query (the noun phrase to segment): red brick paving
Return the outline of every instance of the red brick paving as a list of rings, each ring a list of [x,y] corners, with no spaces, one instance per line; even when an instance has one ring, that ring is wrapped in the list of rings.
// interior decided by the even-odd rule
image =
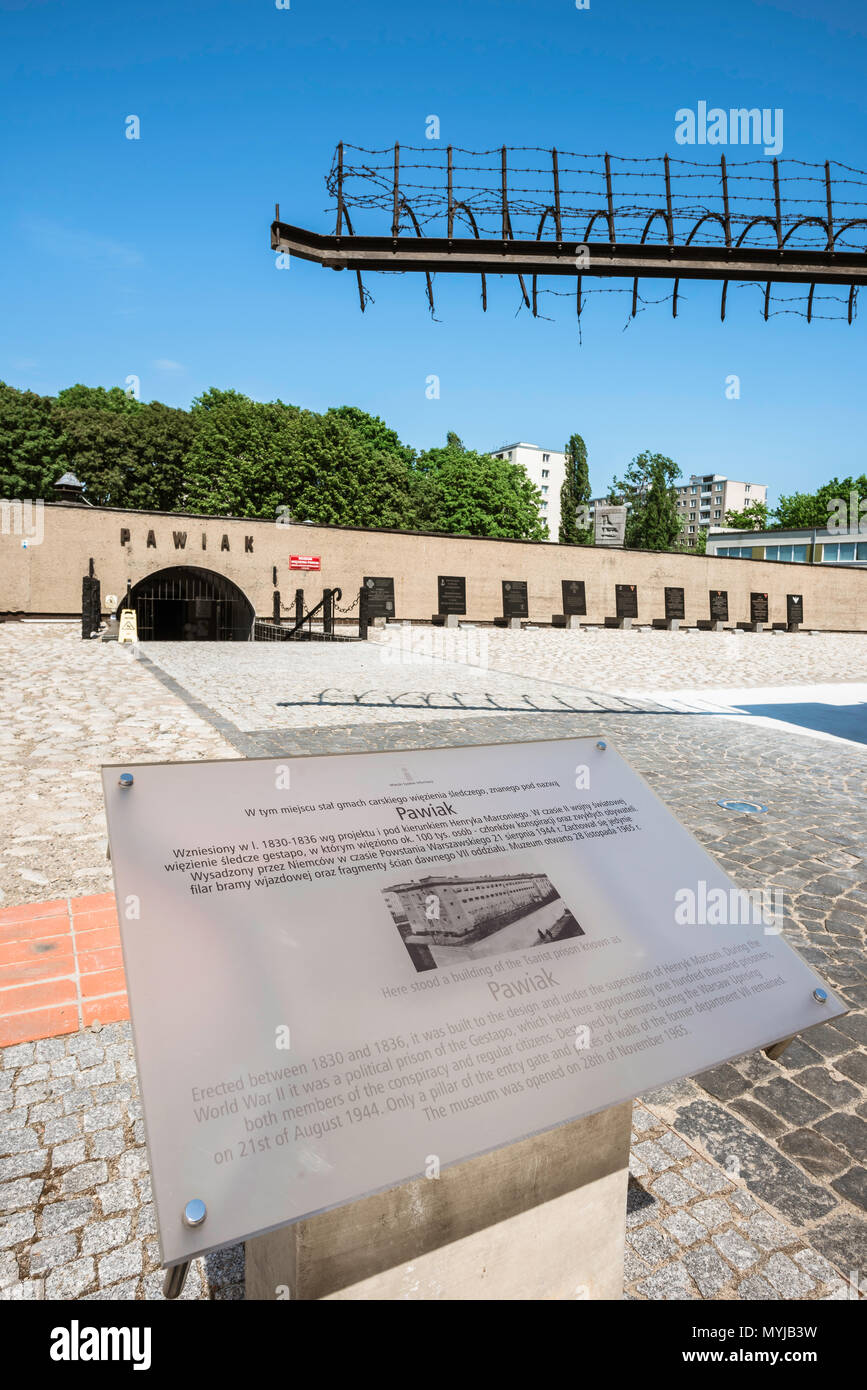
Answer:
[[[107,894],[0,908],[0,1047],[72,1032],[98,1021],[108,1023],[129,1017],[114,896]]]

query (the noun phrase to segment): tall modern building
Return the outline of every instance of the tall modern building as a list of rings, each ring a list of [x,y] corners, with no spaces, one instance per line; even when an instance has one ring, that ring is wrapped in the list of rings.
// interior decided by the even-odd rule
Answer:
[[[566,456],[564,452],[545,450],[527,442],[518,442],[489,451],[496,457],[506,459],[523,467],[528,476],[541,492],[540,517],[548,526],[548,539],[556,543],[559,539],[560,513],[560,491],[565,478]]]

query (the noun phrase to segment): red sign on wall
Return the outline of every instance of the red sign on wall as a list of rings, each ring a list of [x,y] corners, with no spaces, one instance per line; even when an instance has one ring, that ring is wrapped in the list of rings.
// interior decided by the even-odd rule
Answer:
[[[290,570],[298,570],[319,571],[321,568],[321,560],[319,556],[308,556],[290,555],[289,560],[289,566]]]

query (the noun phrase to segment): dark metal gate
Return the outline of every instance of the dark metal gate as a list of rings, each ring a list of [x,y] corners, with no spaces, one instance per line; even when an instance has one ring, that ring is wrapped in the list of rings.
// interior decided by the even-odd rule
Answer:
[[[251,637],[254,615],[252,604],[233,581],[213,571],[191,566],[176,566],[153,573],[135,584],[117,611],[130,606],[136,613],[138,638],[144,641],[248,641]]]

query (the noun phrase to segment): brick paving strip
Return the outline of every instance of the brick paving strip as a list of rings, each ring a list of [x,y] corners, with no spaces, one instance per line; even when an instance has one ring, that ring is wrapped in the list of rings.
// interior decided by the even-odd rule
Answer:
[[[115,736],[102,757],[86,749],[92,796],[101,815],[98,762],[153,760],[151,706],[160,710],[160,758],[273,755],[607,734],[710,853],[743,888],[782,888],[786,895],[785,935],[847,1000],[853,1012],[796,1040],[777,1063],[758,1052],[643,1097],[635,1106],[628,1211],[626,1297],[632,1299],[855,1299],[867,1265],[865,1170],[867,1125],[867,969],[864,950],[867,873],[864,862],[867,750],[687,715],[628,712],[628,703],[592,698],[563,714],[486,712],[483,717],[420,719],[329,727],[281,727],[283,716],[258,720],[262,700],[212,711],[203,701],[199,682],[231,680],[233,664],[219,649],[198,648],[201,676],[190,684],[120,652],[67,642],[61,652],[77,672],[99,663],[103,701],[119,709],[131,684],[137,707],[136,736]],[[0,983],[0,1013],[19,1031],[0,1052],[0,1298],[160,1298],[162,1282],[129,1023],[120,1021],[124,1007],[112,894],[99,893],[0,912]],[[243,1298],[243,1247],[195,1261],[184,1298]],[[761,800],[771,808],[763,818],[737,818],[714,804],[718,796]],[[19,787],[5,793],[7,803],[20,804],[29,783],[18,765]],[[40,730],[35,727],[25,763],[39,762]],[[557,648],[541,678],[553,682],[561,648]],[[105,869],[95,870],[82,886],[102,888]],[[67,993],[38,996],[27,991],[62,987]]]
[[[71,1033],[97,1022],[106,1023],[128,1018],[128,1007],[114,895],[110,893],[0,909],[0,1046]]]

